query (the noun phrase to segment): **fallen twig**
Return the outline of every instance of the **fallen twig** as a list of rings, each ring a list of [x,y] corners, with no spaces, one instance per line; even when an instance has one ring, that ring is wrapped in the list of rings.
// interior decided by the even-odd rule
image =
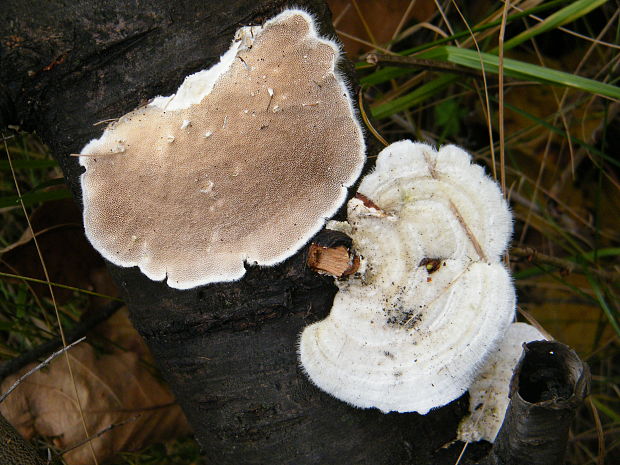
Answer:
[[[366,61],[370,64],[377,65],[385,65],[410,68],[421,68],[428,70],[445,71],[461,75],[464,74],[478,78],[482,78],[482,73],[468,68],[451,63],[436,60],[416,58],[409,56],[397,56],[373,53],[369,53],[366,57]]]
[[[510,255],[517,257],[526,258],[528,262],[535,264],[541,264],[554,266],[564,273],[569,274],[575,272],[587,272],[604,279],[613,281],[620,279],[620,273],[616,271],[608,271],[602,270],[572,261],[568,259],[559,258],[549,255],[541,253],[530,247],[523,248],[519,247],[514,247],[510,249]]]
[[[14,390],[27,378],[42,368],[46,366],[54,359],[65,352],[69,350],[74,346],[86,339],[84,336],[51,355],[45,360],[30,370],[19,378],[5,393],[0,396],[0,403],[2,403],[10,393]]]

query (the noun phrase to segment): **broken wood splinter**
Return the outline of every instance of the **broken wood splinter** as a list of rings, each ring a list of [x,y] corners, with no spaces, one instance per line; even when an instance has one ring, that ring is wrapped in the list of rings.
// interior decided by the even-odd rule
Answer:
[[[333,276],[339,278],[353,274],[359,269],[360,264],[360,260],[358,256],[344,246],[330,247],[324,247],[312,242],[309,249],[307,261],[308,266],[316,271],[328,274]]]

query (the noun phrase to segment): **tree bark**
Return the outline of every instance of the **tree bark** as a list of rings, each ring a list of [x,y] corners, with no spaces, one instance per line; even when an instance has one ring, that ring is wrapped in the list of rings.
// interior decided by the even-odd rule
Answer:
[[[4,417],[0,413],[0,462],[4,465],[60,465],[58,458],[49,451],[49,460],[41,457],[38,452],[32,444],[22,438],[22,437]]]
[[[150,281],[135,268],[109,267],[128,305],[133,323],[145,339],[195,431],[209,463],[218,464],[418,464],[453,465],[462,447],[441,448],[454,439],[458,422],[468,408],[464,397],[425,416],[355,409],[314,388],[297,365],[296,344],[303,326],[327,316],[336,290],[332,278],[319,275],[306,266],[307,247],[283,263],[270,268],[250,268],[242,281],[211,285],[185,291],[173,290],[163,283]],[[77,0],[69,2],[58,0],[26,2],[7,0],[0,12],[0,128],[12,123],[39,134],[52,149],[76,198],[80,200],[78,159],[67,155],[78,152],[92,138],[99,137],[105,125],[93,124],[125,114],[156,95],[171,95],[187,75],[213,65],[228,47],[238,26],[258,23],[280,12],[289,3],[283,0],[241,0],[192,2],[155,0],[149,2]],[[329,11],[321,0],[303,0],[294,2],[317,16],[323,35],[334,36]],[[488,444],[471,445],[462,464],[474,462],[486,456]],[[343,70],[354,83],[351,64],[342,63]]]

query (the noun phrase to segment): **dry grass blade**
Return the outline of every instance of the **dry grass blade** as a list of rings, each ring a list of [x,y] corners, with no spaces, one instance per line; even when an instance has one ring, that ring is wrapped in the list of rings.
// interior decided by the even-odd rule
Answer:
[[[42,280],[38,279],[17,274],[15,274],[0,272],[0,276],[20,280],[26,282],[30,282],[40,284],[48,284],[55,287],[61,288],[96,297],[100,297],[106,299],[114,301],[122,302],[122,300],[116,297],[96,292],[78,288],[54,282],[49,282]]]
[[[519,314],[523,316],[528,323],[533,326],[541,333],[545,336],[545,338],[551,341],[556,340],[540,323],[536,318],[527,311],[521,307],[517,305],[517,310]]]
[[[392,35],[392,41],[394,41],[397,37],[404,26],[404,25],[408,18],[416,3],[416,0],[411,0],[400,20]]]
[[[587,402],[592,414],[595,424],[598,443],[598,448],[597,465],[604,465],[606,453],[605,448],[605,439],[604,435],[603,428],[598,411],[596,407],[592,401],[591,397],[588,397]]]
[[[566,140],[568,144],[570,157],[570,171],[567,171],[570,175],[572,179],[575,179],[575,168],[576,158],[569,127],[564,108],[568,95],[569,89],[564,89],[561,98],[558,98],[556,91],[553,87],[552,92],[557,104],[558,108],[552,124],[556,124],[557,119],[560,118],[566,134]],[[593,42],[583,56],[575,69],[574,73],[579,74],[582,68],[594,50],[595,45],[600,45],[601,43],[599,39],[604,36],[619,16],[620,11],[616,11],[598,35],[597,40]],[[549,133],[546,144],[542,162],[540,164],[538,175],[532,196],[532,205],[536,203],[537,195],[539,191],[553,134]],[[529,209],[519,241],[522,244],[529,227],[532,211],[533,210]],[[544,59],[538,47],[535,39],[531,40],[540,63],[544,65]],[[584,119],[586,115],[584,112]]]
[[[458,6],[454,0],[452,1],[455,8],[469,32],[472,40],[479,54],[484,88],[484,101],[485,115],[487,123],[489,142],[489,147],[491,148],[492,170],[494,179],[497,179],[497,173],[494,147],[493,132],[488,87],[484,63],[482,59],[481,52],[478,42],[475,35],[471,29],[469,24],[458,7]]]
[[[363,94],[361,88],[358,93],[358,104],[359,110],[365,125],[375,138],[381,142],[384,146],[388,146],[388,143],[379,133],[373,126],[368,117],[365,111],[363,100]]]
[[[372,31],[365,18],[363,13],[360,8],[356,0],[352,0],[351,4],[352,3],[359,17],[370,40],[373,45],[373,47],[377,44],[377,40],[376,40]]]
[[[488,259],[479,242],[463,218],[455,204],[450,199],[450,207],[473,246],[480,259],[486,262]]]
[[[525,258],[529,263],[550,265],[558,269],[561,273],[568,274],[579,271],[583,273],[587,272],[612,282],[616,281],[620,279],[620,273],[613,271],[601,270],[596,268],[592,268],[591,264],[586,263],[582,264],[569,260],[560,258],[539,252],[533,248],[513,247],[509,250],[513,256]]]
[[[0,366],[0,379],[4,379],[5,377],[18,371],[28,364],[38,360],[46,354],[56,350],[63,343],[58,339],[51,339],[12,359],[6,362]],[[99,311],[89,315],[81,321],[71,330],[67,334],[67,341],[74,341],[67,347],[71,347],[75,341],[83,338],[85,334],[99,324],[107,320],[122,307],[123,302],[113,301]]]
[[[469,444],[469,442],[465,442],[459,455],[455,463],[455,465],[459,465],[462,459],[463,458]]]
[[[336,31],[340,36],[345,37],[354,41],[372,48],[373,49],[379,50],[387,54],[393,54],[395,53],[386,48],[382,47],[360,38],[350,34],[344,31],[336,29]]]
[[[68,347],[61,321],[57,303],[52,285],[50,283],[50,279],[40,247],[30,221],[29,217],[22,199],[21,190],[13,167],[11,155],[5,138],[4,143],[5,150],[8,160],[10,169],[23,212],[25,216],[28,227],[33,237],[33,241],[35,245],[47,283],[55,312],[60,334],[64,347]],[[68,369],[73,382],[74,392],[80,411],[81,419],[86,437],[90,436],[89,435],[82,408],[69,357],[68,353],[65,349],[64,353]],[[96,465],[98,462],[92,444],[89,443],[93,459]]]
[[[500,183],[502,191],[506,196],[505,155],[505,138],[504,115],[504,47],[503,47],[505,36],[507,12],[510,4],[510,0],[505,0],[504,7],[502,13],[502,20],[499,37],[499,73],[499,87],[498,91],[499,99],[499,113],[498,117],[499,121],[499,133],[500,155]]]
[[[454,32],[453,28],[452,28],[445,12],[438,0],[434,0],[436,7],[442,18],[451,35],[455,35]],[[455,42],[458,47],[458,43],[455,39]]]
[[[430,23],[426,22],[422,22],[412,26],[404,31],[402,33],[398,39],[401,40],[410,36],[422,29],[427,29],[432,31],[443,38],[447,38],[450,36],[440,28]]]

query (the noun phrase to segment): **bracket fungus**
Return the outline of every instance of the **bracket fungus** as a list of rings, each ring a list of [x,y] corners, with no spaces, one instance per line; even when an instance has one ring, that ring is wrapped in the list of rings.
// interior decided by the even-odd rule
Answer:
[[[523,352],[523,344],[534,341],[547,339],[540,331],[533,326],[523,323],[513,323],[509,327],[497,349],[490,356],[469,389],[470,401],[470,414],[463,418],[458,429],[458,439],[462,441],[476,442],[482,440],[493,443],[502,425],[509,402],[509,396],[510,382],[513,375],[513,371]]]
[[[245,271],[244,263],[270,266],[289,258],[313,236],[345,201],[347,189],[358,177],[366,157],[362,130],[353,109],[351,96],[335,65],[341,54],[337,44],[318,35],[313,18],[302,10],[287,10],[262,25],[239,29],[230,48],[216,65],[187,77],[174,95],[154,98],[149,104],[120,118],[81,150],[80,163],[86,169],[81,178],[86,235],[97,250],[112,263],[126,267],[137,266],[150,280],[166,280],[169,286],[180,289],[241,278]]]
[[[437,151],[425,144],[401,141],[386,147],[378,156],[375,170],[361,181],[358,195],[348,202],[348,222],[330,222],[327,227],[348,234],[353,239],[353,250],[362,257],[359,271],[347,280],[336,281],[339,289],[328,317],[305,328],[299,342],[300,363],[312,382],[335,397],[361,408],[376,407],[382,411],[417,412],[424,414],[457,398],[467,390],[487,357],[495,348],[514,317],[515,293],[509,273],[500,261],[512,231],[511,214],[497,184],[484,174],[483,168],[472,163],[469,155],[457,146],[446,146]]]

